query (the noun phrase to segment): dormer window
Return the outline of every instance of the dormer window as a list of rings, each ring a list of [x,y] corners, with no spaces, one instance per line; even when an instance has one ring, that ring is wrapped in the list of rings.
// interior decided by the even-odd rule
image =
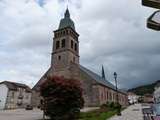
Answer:
[[[66,47],[65,46],[65,39],[63,39],[62,42],[62,48]]]

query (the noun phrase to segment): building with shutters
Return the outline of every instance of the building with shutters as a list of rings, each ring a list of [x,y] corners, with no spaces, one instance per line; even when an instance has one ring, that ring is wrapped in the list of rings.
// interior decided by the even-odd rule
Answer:
[[[0,83],[0,110],[7,109],[11,109],[24,108],[31,103],[31,97],[32,93],[30,88],[26,85],[25,84],[17,83],[8,81],[4,81]]]

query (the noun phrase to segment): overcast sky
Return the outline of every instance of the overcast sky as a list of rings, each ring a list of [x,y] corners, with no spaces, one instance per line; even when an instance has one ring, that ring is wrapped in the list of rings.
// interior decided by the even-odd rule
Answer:
[[[113,83],[113,73],[115,70],[118,74],[118,82],[122,88],[130,88],[144,84],[150,83],[160,79],[160,33],[146,28],[146,19],[156,10],[141,6],[141,0],[122,0],[118,1],[108,0],[69,0],[69,9],[71,14],[71,18],[75,21],[76,30],[80,35],[79,42],[80,40],[80,63],[99,74],[101,73],[101,66],[104,65],[106,76],[109,81]],[[63,0],[0,0],[0,73],[0,81],[6,80],[24,83],[32,87],[48,69],[50,65],[51,50],[52,46],[53,31],[57,29],[61,18],[62,18],[66,7],[66,2]]]

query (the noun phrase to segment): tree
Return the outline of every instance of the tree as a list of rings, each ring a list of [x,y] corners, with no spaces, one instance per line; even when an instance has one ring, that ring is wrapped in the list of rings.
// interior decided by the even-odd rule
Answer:
[[[44,101],[44,105],[43,107],[45,115],[50,117],[53,120],[76,120],[79,116],[80,110],[83,106],[84,105],[84,101],[82,95],[82,90],[80,82],[78,80],[70,79],[66,79],[63,77],[59,77],[53,76],[55,77],[48,77],[46,81],[41,85],[41,89],[40,90],[42,98],[43,96]]]

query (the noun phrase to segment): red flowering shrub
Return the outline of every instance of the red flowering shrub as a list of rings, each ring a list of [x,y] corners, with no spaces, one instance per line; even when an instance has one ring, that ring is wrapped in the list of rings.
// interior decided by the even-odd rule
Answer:
[[[71,79],[66,79],[62,77],[51,77],[47,78],[46,82],[41,85],[41,96],[43,97],[44,101],[44,105],[43,107],[45,115],[49,116],[52,120],[76,120],[79,116],[80,110],[83,106],[84,105],[84,101],[82,95],[82,90],[80,86],[81,86],[79,81]]]

